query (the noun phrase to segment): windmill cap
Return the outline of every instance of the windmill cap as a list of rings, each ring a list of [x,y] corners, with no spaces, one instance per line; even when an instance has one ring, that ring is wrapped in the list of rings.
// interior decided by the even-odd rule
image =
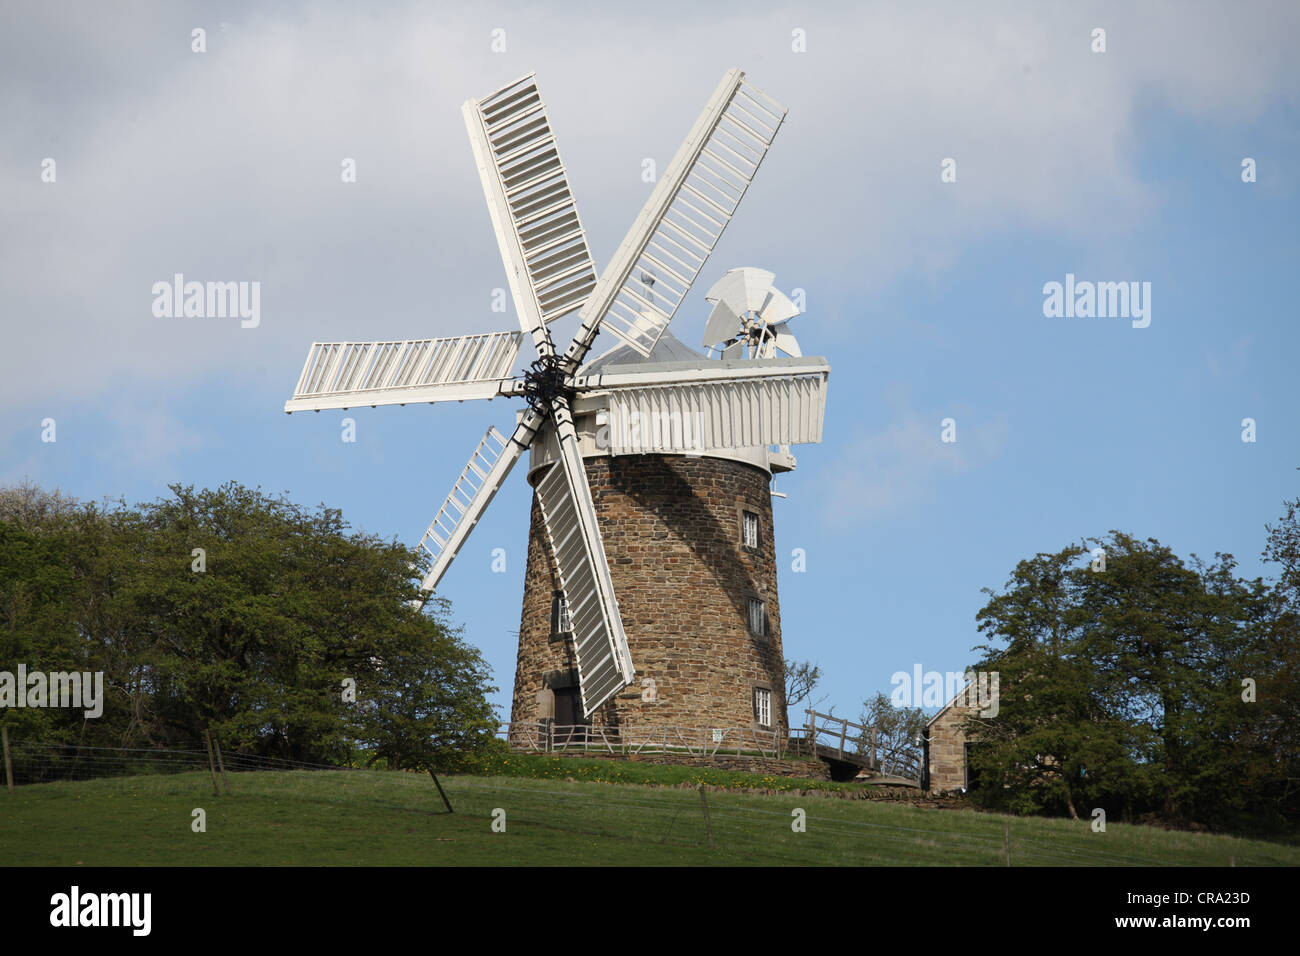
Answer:
[[[705,356],[681,342],[670,331],[665,330],[648,356],[643,356],[629,345],[620,345],[602,354],[581,369],[580,376],[586,376],[604,371],[612,367],[655,363],[688,362],[707,360]]]

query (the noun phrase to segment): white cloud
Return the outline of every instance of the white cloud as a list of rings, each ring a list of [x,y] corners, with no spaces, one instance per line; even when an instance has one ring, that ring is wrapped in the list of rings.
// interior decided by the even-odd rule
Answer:
[[[856,425],[851,434],[837,440],[842,451],[837,460],[825,463],[823,469],[828,478],[823,517],[829,525],[841,529],[891,516],[943,493],[945,483],[997,460],[1006,444],[1009,430],[1006,418],[982,418],[959,403],[945,410],[918,411],[905,405],[892,411],[890,424],[874,432]],[[944,419],[954,418],[956,442],[943,442]]]
[[[700,300],[713,275],[739,263],[762,264],[811,293],[848,284],[879,286],[904,273],[938,276],[976,243],[1017,228],[1052,236],[1121,240],[1154,202],[1134,165],[1142,106],[1154,102],[1205,121],[1229,125],[1297,92],[1290,56],[1297,12],[1286,4],[1202,9],[1193,17],[1174,4],[1076,10],[1032,5],[986,8],[958,3],[921,8],[894,6],[799,13],[683,4],[671,17],[622,11],[602,17],[578,6],[528,12],[397,7],[359,13],[349,7],[254,8],[222,29],[205,6],[146,6],[71,17],[61,8],[28,7],[0,35],[0,120],[10,132],[0,154],[0,197],[9,227],[0,237],[0,308],[8,319],[0,375],[0,404],[97,396],[123,379],[155,391],[219,370],[237,387],[283,381],[286,393],[311,339],[440,335],[511,327],[514,319],[488,311],[489,293],[505,281],[460,119],[459,104],[529,71],[537,70],[598,262],[604,264],[650,190],[639,178],[641,158],[656,157],[662,170],[725,67],[736,64],[792,111],[759,178],[679,320],[679,335],[691,342],[703,317]],[[193,278],[261,280],[264,324],[253,331],[212,320],[153,320],[149,286],[179,271]],[[1103,19],[1110,33],[1107,54],[1089,53],[1088,31]],[[49,154],[60,162],[57,185],[39,183],[39,160]],[[358,159],[359,183],[341,185],[338,166],[345,155]],[[208,54],[189,53],[189,28],[208,27]],[[507,29],[508,54],[489,53],[489,29]],[[939,161],[957,158],[958,183],[939,184]],[[808,53],[790,53],[790,30],[807,29]]]
[[[82,443],[93,448],[101,470],[124,475],[156,474],[160,485],[171,481],[186,453],[204,446],[207,442],[202,433],[191,428],[169,411],[125,398],[105,410],[108,421],[105,434],[112,437],[105,443]]]
[[[1248,366],[1247,355],[1255,340],[1255,335],[1247,334],[1221,343],[1221,348],[1217,351],[1204,350],[1206,365],[1211,374],[1216,378],[1239,376]]]

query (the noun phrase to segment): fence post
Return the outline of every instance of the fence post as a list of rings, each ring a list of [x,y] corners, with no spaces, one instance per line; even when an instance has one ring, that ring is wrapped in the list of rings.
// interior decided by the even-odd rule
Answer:
[[[882,769],[878,760],[878,729],[873,727],[871,731],[871,761],[872,769],[879,771]]]
[[[433,769],[429,768],[428,770],[443,801],[446,806],[449,813],[455,813],[450,802],[442,788],[437,776]]]
[[[3,743],[3,753],[7,786],[9,793],[14,790],[10,747],[7,726],[8,725],[0,725],[0,739]]]
[[[847,727],[848,723],[847,719],[842,719],[842,725],[839,748],[839,756],[842,760],[844,752],[844,748],[847,732]]]
[[[704,817],[707,831],[710,850],[715,848],[713,835],[705,791],[703,784],[699,784],[698,788],[702,804]]]
[[[1004,823],[1004,840],[1006,863],[1007,868],[1011,866],[1010,844],[1009,835],[1009,823]]]
[[[210,731],[205,727],[203,732],[206,744],[207,752],[212,779],[214,796],[220,797],[220,793],[218,785],[217,775]]]
[[[218,738],[212,738],[213,746],[215,750],[218,769],[219,770],[226,795],[231,795],[231,791],[224,767],[222,753]]]

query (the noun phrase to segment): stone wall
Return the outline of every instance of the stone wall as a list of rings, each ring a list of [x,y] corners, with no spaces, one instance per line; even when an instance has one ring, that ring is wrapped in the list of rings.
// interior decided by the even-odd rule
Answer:
[[[637,680],[593,716],[592,723],[614,727],[630,721],[638,726],[727,727],[758,728],[754,716],[754,687],[763,685],[771,691],[772,729],[788,730],[769,474],[759,467],[734,461],[704,457],[646,455],[590,458],[585,463]],[[511,721],[533,721],[548,715],[545,688],[568,685],[573,664],[571,641],[551,642],[551,604],[558,581],[539,506],[534,495]],[[750,635],[747,602],[752,595],[767,603],[767,637]],[[742,547],[741,514],[745,509],[759,516],[759,545],[755,550]],[[654,700],[643,700],[646,678],[654,681]]]

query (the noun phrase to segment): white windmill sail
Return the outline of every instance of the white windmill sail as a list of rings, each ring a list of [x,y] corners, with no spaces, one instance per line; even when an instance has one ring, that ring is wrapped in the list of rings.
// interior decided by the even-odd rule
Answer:
[[[470,532],[522,453],[523,447],[514,444],[494,427],[490,427],[417,546],[430,556],[431,564],[422,582],[423,591],[433,591]]]
[[[502,332],[446,338],[394,341],[313,343],[291,399],[285,405],[286,412],[384,405],[490,398],[510,393],[511,373],[523,338],[520,332]]]
[[[557,417],[557,435],[561,456],[535,486],[570,615],[584,716],[588,717],[607,700],[632,682],[635,673],[615,596],[594,507],[574,428],[566,411]]]
[[[595,282],[595,270],[556,142],[532,73],[481,99],[466,101],[462,111],[522,331],[531,336],[540,358],[555,354],[546,324],[581,306]],[[437,585],[524,449],[531,443],[544,417],[531,409],[508,441],[491,427],[477,448],[419,544],[433,559],[421,586],[428,592]]]
[[[417,546],[429,554],[432,560],[421,586],[424,591],[431,591],[438,583],[523,452],[532,442],[544,419],[531,409],[519,423],[509,439],[505,439],[494,427],[490,427]]]
[[[600,328],[606,329],[647,357],[680,305],[737,208],[784,119],[787,110],[746,81],[742,70],[732,69],[724,77],[604,272],[581,312],[582,326],[564,359],[570,372],[578,367]],[[647,296],[640,275],[655,276],[654,297]]]
[[[542,347],[538,330],[550,322],[582,306],[596,282],[595,269],[567,177],[533,73],[479,100],[466,102],[462,109],[521,326]]]
[[[479,101],[466,102],[463,111],[521,326],[531,336],[542,360],[555,355],[546,324],[582,305],[595,282],[595,273],[577,211],[538,90],[530,75]],[[548,410],[555,423],[564,458],[549,480],[539,484],[538,497],[571,608],[584,709],[588,715],[631,680],[633,670],[588,487],[566,398],[562,394],[551,397]],[[421,543],[434,558],[424,584],[426,591],[436,585],[524,448],[531,443],[543,419],[536,408],[528,413],[509,443],[491,429],[476,450]]]

